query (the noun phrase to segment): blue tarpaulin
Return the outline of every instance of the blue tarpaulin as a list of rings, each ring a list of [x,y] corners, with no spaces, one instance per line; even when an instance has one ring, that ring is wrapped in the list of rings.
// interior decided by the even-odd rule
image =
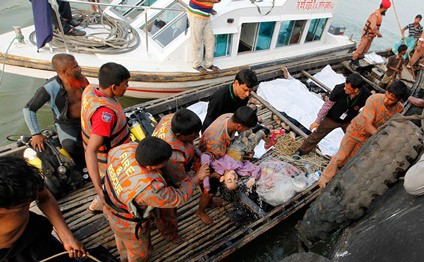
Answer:
[[[35,31],[36,35],[37,49],[42,48],[47,43],[51,41],[53,36],[52,26],[50,18],[51,7],[47,0],[31,0],[34,20]]]

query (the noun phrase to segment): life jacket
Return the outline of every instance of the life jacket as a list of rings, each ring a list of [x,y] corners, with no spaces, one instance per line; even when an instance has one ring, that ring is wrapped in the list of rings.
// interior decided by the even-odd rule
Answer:
[[[105,138],[103,144],[99,149],[97,155],[99,171],[100,176],[103,177],[106,171],[107,156],[110,149],[122,144],[129,142],[129,130],[123,109],[120,103],[115,98],[97,96],[94,92],[96,87],[92,85],[88,85],[84,91],[82,97],[81,123],[82,129],[82,135],[84,147],[86,147],[88,143],[92,130],[91,119],[93,114],[101,107],[106,107],[114,111],[117,117],[117,121],[109,138]]]
[[[189,161],[190,163],[194,157],[195,151],[194,145],[189,143],[184,143],[177,139],[171,128],[171,121],[174,114],[170,114],[163,117],[155,129],[152,135],[160,138],[165,141],[171,146],[172,150],[174,150],[182,152],[184,156],[184,161],[187,165]]]
[[[142,220],[147,218],[148,214],[152,207],[144,206],[139,206],[133,200],[141,193],[154,181],[158,181],[160,186],[154,189],[156,192],[167,185],[159,171],[151,171],[139,165],[136,160],[135,155],[138,144],[137,142],[130,142],[114,148],[109,151],[107,171],[104,184],[105,192],[105,199],[108,206],[115,210],[118,214],[119,217],[130,220],[134,219],[138,219]]]
[[[371,38],[375,38],[377,36],[371,27],[371,20],[373,16],[377,16],[377,23],[376,21],[377,30],[379,30],[382,23],[382,19],[383,19],[382,15],[377,11],[376,11],[372,13],[367,20],[365,25],[363,29],[363,36]]]

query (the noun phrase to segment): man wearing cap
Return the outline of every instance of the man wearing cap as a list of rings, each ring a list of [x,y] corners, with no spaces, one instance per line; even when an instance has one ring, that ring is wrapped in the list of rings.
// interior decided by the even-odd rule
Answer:
[[[383,17],[388,9],[390,8],[391,4],[389,0],[383,0],[380,5],[380,8],[374,11],[369,17],[362,31],[362,36],[359,44],[357,48],[353,54],[352,59],[350,65],[355,71],[359,65],[359,58],[362,58],[368,51],[372,43],[373,39],[377,36],[382,37],[381,33],[380,33],[379,29],[381,25]]]

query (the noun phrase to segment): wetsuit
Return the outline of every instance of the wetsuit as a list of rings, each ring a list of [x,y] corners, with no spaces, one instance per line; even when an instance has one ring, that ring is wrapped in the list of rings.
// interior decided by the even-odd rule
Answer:
[[[45,103],[48,103],[54,115],[55,127],[57,131],[61,145],[73,158],[77,166],[81,168],[85,165],[84,156],[84,152],[82,144],[81,129],[81,122],[80,118],[75,118],[71,119],[67,117],[68,111],[68,100],[67,93],[59,77],[55,76],[47,81],[43,86],[38,89],[33,97],[28,101],[23,110],[24,118],[27,125],[32,135],[36,135],[41,133],[37,118],[36,113]]]

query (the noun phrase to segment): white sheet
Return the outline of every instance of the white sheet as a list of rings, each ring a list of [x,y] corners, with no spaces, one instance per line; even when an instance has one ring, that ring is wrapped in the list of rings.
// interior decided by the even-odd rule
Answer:
[[[277,79],[270,81],[260,83],[257,94],[267,101],[278,110],[286,113],[291,117],[295,118],[304,126],[308,128],[315,121],[316,117],[324,102],[313,93],[309,92],[305,85],[297,80]],[[344,134],[340,127],[339,129],[334,130],[321,141],[318,145],[323,154],[333,156],[338,150],[342,138]]]
[[[329,88],[333,90],[336,85],[343,83],[345,83],[345,77],[341,74],[336,73],[331,67],[332,66],[328,65],[325,67],[319,72],[314,75],[314,79],[315,78],[324,84]],[[308,80],[309,83],[313,80]]]
[[[385,62],[383,58],[379,55],[374,52],[367,54],[365,54],[364,59],[367,62],[372,65],[375,64],[383,64]]]

